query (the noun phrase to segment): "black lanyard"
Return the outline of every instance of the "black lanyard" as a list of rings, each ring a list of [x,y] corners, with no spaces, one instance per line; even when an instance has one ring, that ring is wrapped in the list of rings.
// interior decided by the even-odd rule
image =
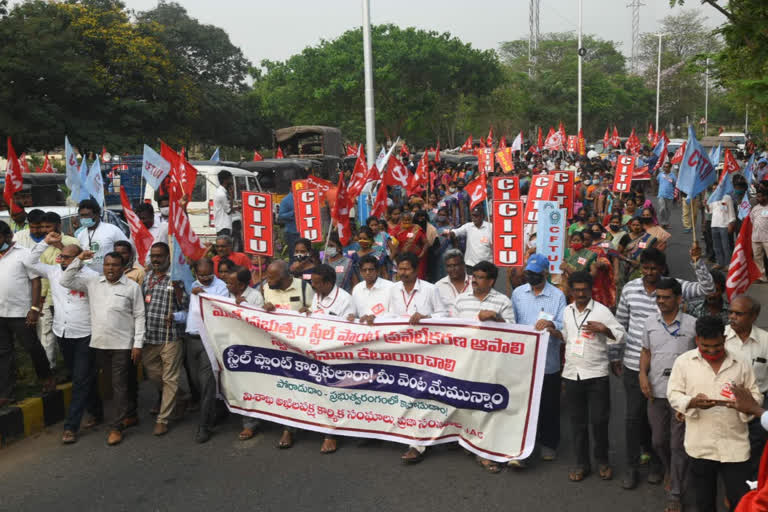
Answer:
[[[587,312],[587,313],[581,323],[581,324],[578,323],[575,312],[576,312],[575,306],[572,310],[573,317],[574,321],[574,323],[577,327],[577,332],[581,331],[582,327],[587,320],[592,311],[590,308]]]

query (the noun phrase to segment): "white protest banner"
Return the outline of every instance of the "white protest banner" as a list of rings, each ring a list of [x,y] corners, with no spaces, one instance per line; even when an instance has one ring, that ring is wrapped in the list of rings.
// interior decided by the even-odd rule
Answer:
[[[236,413],[322,433],[380,439],[412,445],[430,445],[455,442],[484,457],[501,462],[528,457],[534,446],[548,335],[526,326],[459,319],[430,318],[414,326],[401,319],[380,319],[373,326],[322,315],[309,317],[289,311],[271,313],[219,297],[199,295],[204,326],[201,334],[219,379],[219,389],[229,409]]]
[[[566,210],[559,208],[558,201],[538,201],[537,209],[539,213],[537,231],[537,243],[536,252],[545,256],[549,262],[549,274],[561,274],[562,270],[560,269],[563,259],[566,231],[565,226]]]
[[[171,170],[171,164],[158,153],[154,151],[151,147],[144,145],[143,153],[142,174],[147,183],[154,189],[158,190],[162,182]]]

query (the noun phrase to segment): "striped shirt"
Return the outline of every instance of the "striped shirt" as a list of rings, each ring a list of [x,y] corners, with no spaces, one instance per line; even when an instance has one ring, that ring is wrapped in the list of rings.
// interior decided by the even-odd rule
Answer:
[[[617,320],[623,325],[627,332],[623,358],[623,364],[630,370],[639,371],[639,364],[644,328],[648,317],[658,312],[655,289],[649,293],[645,288],[642,278],[637,278],[626,284],[623,288],[616,314]],[[712,293],[715,289],[713,279],[702,258],[700,258],[693,266],[698,282],[694,282],[678,279],[682,287],[682,295],[684,300],[689,300]],[[611,361],[621,360],[620,347],[615,348],[611,347],[610,357]]]
[[[493,311],[499,314],[506,323],[515,323],[515,315],[513,306],[509,298],[492,288],[484,299],[480,300],[474,294],[472,288],[462,293],[456,298],[455,303],[451,309],[451,315],[455,317],[468,318],[478,320],[478,313],[483,310]]]

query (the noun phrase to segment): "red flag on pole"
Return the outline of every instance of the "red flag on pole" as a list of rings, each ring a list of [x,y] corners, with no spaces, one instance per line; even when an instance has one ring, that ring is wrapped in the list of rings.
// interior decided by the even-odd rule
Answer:
[[[687,142],[685,140],[674,154],[670,160],[671,164],[677,164],[681,163],[684,157],[686,149]]]
[[[46,154],[42,168],[40,170],[41,173],[53,173],[55,172],[49,160],[49,158],[48,154]]]
[[[735,158],[730,151],[730,149],[725,149],[724,164],[723,173],[732,173],[737,172],[741,169]]]
[[[499,143],[498,148],[500,150],[502,150],[506,148],[507,146],[506,137],[504,136],[502,136]]]
[[[120,187],[121,202],[125,218],[129,226],[130,230],[131,238],[136,248],[138,257],[138,261],[142,263],[146,261],[146,256],[150,249],[154,239],[154,237],[140,220],[137,215],[132,209],[124,187]]]
[[[487,190],[485,173],[481,173],[478,177],[466,184],[465,191],[471,200],[470,209],[472,209],[479,204],[486,200],[487,196]]]
[[[254,150],[253,161],[262,161],[263,159],[263,157],[258,151]]]
[[[357,149],[354,144],[350,144],[352,145],[346,145],[346,156],[353,156],[357,155]]]
[[[606,130],[603,139],[603,144],[606,149],[609,146],[611,139],[610,140],[609,128],[606,128]]]
[[[465,143],[461,146],[460,151],[463,153],[472,153],[473,151],[473,137],[470,133],[470,136],[466,139]]]
[[[489,147],[492,147],[493,139],[493,129],[491,125],[489,128],[488,138],[487,136],[487,142],[485,145]]]
[[[359,149],[348,187],[348,196],[352,199],[356,198],[361,192],[367,182],[367,177],[369,173],[367,166],[364,152],[360,149]]]
[[[565,144],[567,140],[567,135],[564,126],[564,124],[561,120],[559,123],[559,127],[558,131],[560,135],[560,138],[564,145],[566,145]]]
[[[735,245],[727,276],[726,285],[727,295],[730,301],[734,296],[745,293],[751,284],[762,276],[754,260],[752,249],[752,225],[751,218],[748,214],[744,219]]]
[[[610,143],[614,148],[619,148],[621,143],[619,134],[616,126],[614,125],[613,133],[611,138]]]
[[[3,196],[5,202],[11,212],[17,212],[22,209],[14,203],[14,194],[22,190],[23,184],[22,170],[17,156],[12,144],[10,135],[7,139],[7,161],[5,181]]]
[[[349,212],[351,204],[348,190],[344,182],[344,177],[343,172],[339,174],[338,189],[338,193],[331,212],[331,217],[336,224],[339,237],[342,246],[348,246],[351,239],[351,230]]]
[[[648,138],[649,144],[655,146],[654,140],[656,136],[656,134],[653,127],[653,123],[649,124]]]
[[[439,163],[441,161],[440,158],[440,143],[438,139],[435,152],[435,156],[434,161]]]
[[[400,153],[401,157],[402,155],[406,156],[410,155],[410,152],[408,147],[406,143],[404,141],[400,149]]]
[[[280,146],[279,145],[276,153],[275,156],[276,159],[283,159],[284,157],[282,150]]]
[[[27,161],[26,153],[24,151],[19,157],[19,164],[21,167],[23,173],[29,173],[31,172]]]

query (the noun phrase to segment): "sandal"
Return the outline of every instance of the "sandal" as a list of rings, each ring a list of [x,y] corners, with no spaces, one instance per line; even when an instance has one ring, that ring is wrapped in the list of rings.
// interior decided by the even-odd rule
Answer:
[[[421,462],[424,458],[424,453],[420,452],[414,448],[409,448],[407,452],[404,453],[401,457],[401,461],[405,464],[415,464]]]
[[[63,432],[62,439],[62,443],[65,444],[72,444],[76,442],[77,438],[75,432],[70,430],[66,430]]]
[[[290,431],[284,430],[278,444],[278,448],[283,449],[288,449],[292,447],[293,443],[292,433]]]
[[[568,476],[570,481],[575,482],[579,482],[588,476],[590,472],[588,468],[581,467],[570,470]]]
[[[242,441],[246,441],[254,437],[254,433],[252,429],[246,428],[245,428],[240,432],[239,436],[239,440]]]
[[[598,469],[599,475],[602,480],[611,480],[613,476],[613,470],[611,466],[607,464],[600,464]]]
[[[668,500],[665,506],[665,512],[679,512],[681,509],[681,505],[680,501],[676,500]]]
[[[336,439],[325,437],[320,450],[322,454],[329,454],[334,453],[337,449],[337,443]]]
[[[500,465],[494,461],[480,457],[481,456],[476,456],[476,460],[484,469],[490,473],[494,474],[498,474],[502,469]]]

